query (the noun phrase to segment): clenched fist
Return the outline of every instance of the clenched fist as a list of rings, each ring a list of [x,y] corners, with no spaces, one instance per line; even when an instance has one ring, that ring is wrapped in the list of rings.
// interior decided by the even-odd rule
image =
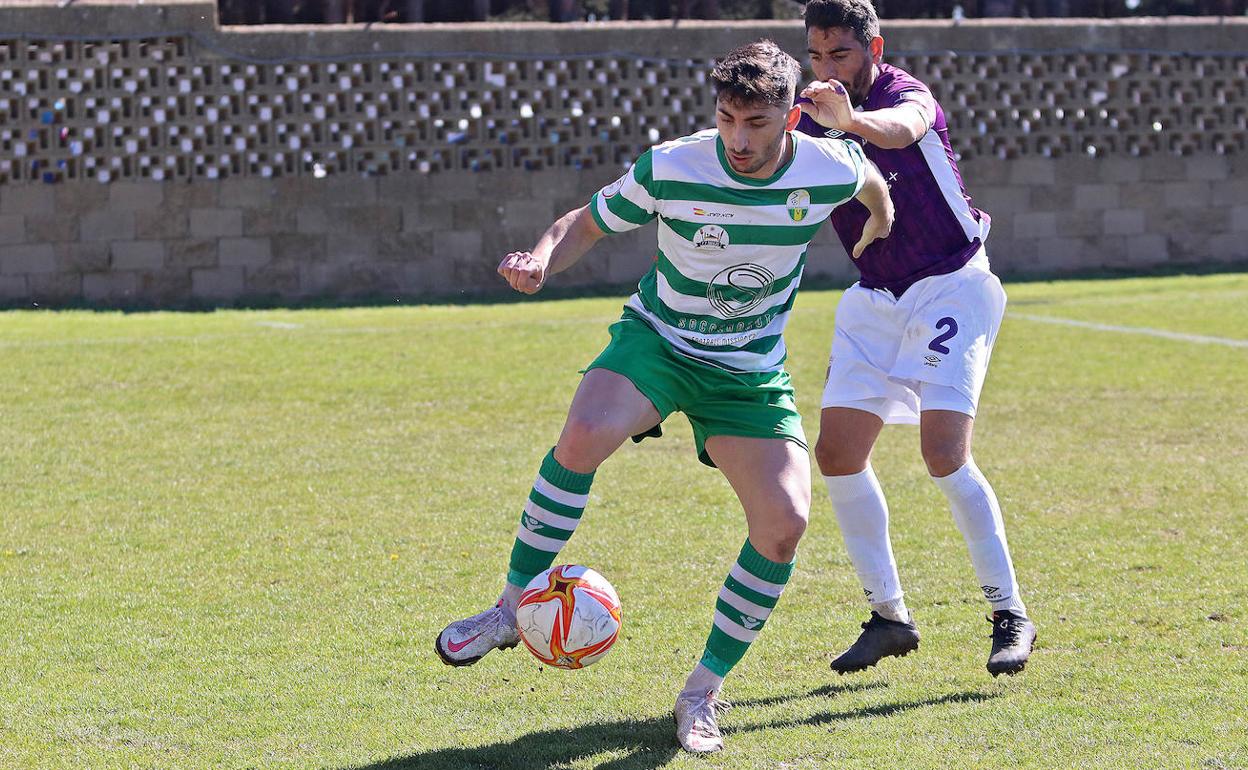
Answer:
[[[546,277],[546,266],[534,257],[528,250],[508,253],[498,266],[497,271],[509,284],[514,290],[528,294],[533,294],[540,290],[544,284]]]

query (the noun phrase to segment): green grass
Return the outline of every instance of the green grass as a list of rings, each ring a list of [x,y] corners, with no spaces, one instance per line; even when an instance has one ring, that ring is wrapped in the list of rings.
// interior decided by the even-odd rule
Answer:
[[[471,669],[446,669],[432,653],[432,639],[445,623],[481,609],[499,590],[521,501],[558,429],[582,368],[605,343],[620,297],[494,305],[162,314],[12,312],[0,314],[0,354],[6,387],[0,429],[0,767],[183,768],[763,768],[948,767],[1219,768],[1248,766],[1248,520],[1248,349],[1050,325],[1007,316],[983,399],[975,455],[1001,497],[1023,590],[1041,637],[1025,674],[995,681],[984,672],[988,627],[961,538],[920,460],[915,429],[887,429],[874,459],[893,511],[894,545],[924,639],[921,652],[847,679],[830,674],[828,659],[853,638],[866,611],[820,482],[797,573],[770,625],[728,682],[727,751],[710,759],[676,751],[668,711],[675,691],[703,647],[714,596],[744,537],[743,517],[725,481],[694,460],[689,427],[676,415],[664,439],[627,447],[600,470],[586,519],[561,560],[590,564],[613,580],[624,602],[625,634],[605,661],[581,673],[543,669],[521,649],[491,656]],[[1248,274],[1008,285],[1014,312],[1248,340]],[[792,370],[812,438],[837,293],[811,291],[801,298],[789,338]]]

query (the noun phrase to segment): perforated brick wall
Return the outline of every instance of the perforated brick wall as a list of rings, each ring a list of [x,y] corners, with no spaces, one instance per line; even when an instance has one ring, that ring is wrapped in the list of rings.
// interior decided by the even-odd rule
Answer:
[[[216,28],[212,3],[176,0],[147,6],[97,4],[70,9],[0,8],[0,114],[0,300],[153,304],[355,295],[418,296],[497,288],[492,268],[503,252],[529,246],[549,220],[582,201],[650,144],[707,126],[713,107],[706,76],[716,55],[765,33],[799,56],[804,49],[802,29],[794,24],[438,25],[386,28]],[[969,191],[995,218],[989,250],[1000,270],[1071,270],[1248,257],[1243,245],[1248,196],[1242,174],[1248,152],[1248,22],[910,23],[885,27],[888,59],[929,81],[944,105]],[[560,282],[571,285],[632,281],[648,262],[653,234],[647,229],[601,247]],[[812,249],[811,273],[848,278],[852,270],[827,230]]]

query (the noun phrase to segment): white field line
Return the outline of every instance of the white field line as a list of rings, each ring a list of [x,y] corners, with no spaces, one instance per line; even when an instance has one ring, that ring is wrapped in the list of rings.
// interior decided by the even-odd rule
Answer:
[[[1172,340],[1202,344],[1213,344],[1231,347],[1248,348],[1248,340],[1237,339],[1182,333],[1144,327],[1123,326],[1097,323],[1056,317],[1009,312],[1009,317],[1034,322],[1068,326],[1094,330],[1148,336]]]
[[[221,332],[180,335],[125,336],[102,338],[84,337],[80,338],[21,340],[0,340],[0,349],[29,349],[137,345],[169,343],[209,343],[225,340],[275,338],[286,336],[313,337],[322,336],[415,334],[430,331],[454,330],[466,328],[461,324],[448,321],[422,322],[417,326],[409,325],[386,327],[359,326],[352,327],[311,326],[280,322],[257,321],[252,324],[266,330]],[[584,318],[564,318],[560,319],[534,319],[525,323],[542,326],[562,326],[585,323]],[[512,329],[515,325],[515,321],[499,320],[471,324],[468,329]],[[604,329],[615,320],[614,316],[602,318],[599,322]]]
[[[254,323],[258,326],[277,329],[290,330],[303,328],[303,324],[275,321],[257,321]]]

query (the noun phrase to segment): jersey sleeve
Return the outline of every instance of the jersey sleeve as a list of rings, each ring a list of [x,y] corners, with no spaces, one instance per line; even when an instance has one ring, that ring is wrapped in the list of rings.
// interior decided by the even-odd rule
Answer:
[[[899,107],[911,107],[917,109],[923,117],[926,125],[930,130],[936,119],[936,104],[935,99],[926,85],[917,79],[909,78],[896,78],[889,84],[880,108]]]
[[[814,201],[835,208],[857,196],[865,183],[869,162],[861,145],[855,141],[847,139],[816,138],[809,141],[816,145],[821,155],[819,176],[821,183],[810,192]]]
[[[620,233],[635,229],[653,220],[657,213],[657,202],[652,193],[654,187],[652,171],[652,151],[647,151],[618,179],[593,195],[589,204],[589,208],[598,227],[606,234]]]
[[[848,197],[852,198],[857,196],[864,186],[867,173],[867,165],[868,161],[861,145],[851,140],[841,140],[845,146],[847,156],[854,169],[855,179],[853,191]]]

